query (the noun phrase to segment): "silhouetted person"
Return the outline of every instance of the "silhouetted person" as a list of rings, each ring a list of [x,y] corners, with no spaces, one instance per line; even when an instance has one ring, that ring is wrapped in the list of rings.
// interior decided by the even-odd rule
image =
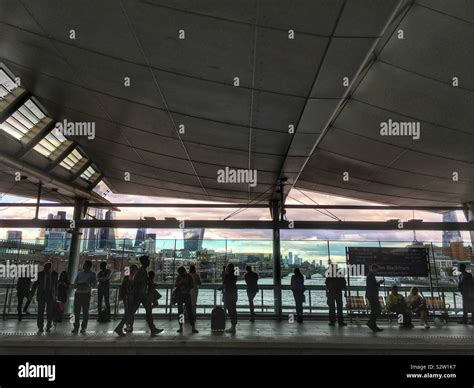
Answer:
[[[125,332],[133,332],[133,325],[134,321],[132,316],[129,311],[133,302],[133,279],[138,269],[137,265],[133,264],[129,268],[128,274],[123,277],[122,283],[119,289],[119,299],[123,300],[124,308],[124,316],[131,317],[131,321],[125,322]]]
[[[245,280],[247,287],[247,293],[249,304],[251,317],[249,321],[254,322],[255,320],[254,303],[254,299],[258,291],[258,281],[259,277],[258,274],[252,271],[252,268],[249,264],[246,268]]]
[[[237,317],[237,304],[238,296],[236,283],[237,281],[237,277],[234,272],[235,272],[235,268],[233,264],[229,263],[226,267],[223,282],[222,289],[224,297],[224,304],[226,308],[230,318],[231,322],[231,327],[225,331],[228,333],[236,333]]]
[[[191,291],[191,300],[193,308],[193,310],[195,318],[196,318],[197,314],[197,304],[199,291],[199,287],[202,285],[201,279],[199,275],[196,271],[196,269],[195,265],[190,265],[189,273],[191,276],[193,280],[194,287]]]
[[[112,274],[111,270],[107,268],[107,262],[104,261],[100,263],[100,270],[97,276],[98,286],[97,284],[98,298],[98,313],[100,318],[102,311],[102,302],[105,301],[105,306],[106,316],[107,320],[110,320],[110,279]]]
[[[31,278],[27,277],[19,277],[16,286],[18,303],[17,304],[18,317],[18,321],[22,321],[22,314],[27,312],[23,309],[23,303],[26,298],[27,304],[30,296]],[[27,305],[25,303],[25,309],[26,311]]]
[[[49,332],[52,326],[53,308],[53,304],[55,301],[57,290],[57,286],[58,276],[57,272],[51,270],[52,266],[50,262],[44,263],[44,269],[38,273],[38,278],[36,282],[34,282],[31,292],[32,296],[36,292],[38,307],[37,321],[38,333],[42,333],[44,330],[44,313],[46,308],[47,322],[46,331]]]
[[[83,317],[81,328],[81,332],[83,335],[86,331],[88,323],[91,295],[92,288],[96,286],[97,280],[95,272],[91,271],[92,263],[90,260],[86,260],[83,265],[83,270],[77,274],[74,284],[75,291],[74,300],[74,323],[72,333],[77,334],[79,330],[80,322],[80,316],[82,311]]]
[[[299,268],[294,268],[294,274],[291,279],[291,287],[293,294],[295,302],[297,320],[298,324],[303,322],[303,304],[305,300],[305,294],[304,277],[301,272]]]
[[[198,331],[195,327],[195,318],[191,298],[191,290],[194,288],[193,279],[191,275],[187,273],[185,267],[182,266],[177,269],[178,274],[175,283],[178,313],[179,326],[178,333],[183,333],[184,309],[186,307],[186,312],[190,323],[192,328],[192,333],[198,333]]]
[[[474,324],[473,301],[474,295],[474,289],[473,278],[472,274],[466,271],[466,264],[460,264],[459,267],[460,275],[459,273],[458,289],[462,296],[463,308],[463,318],[457,323],[464,324],[468,324],[468,313],[471,313],[471,324]]]
[[[411,311],[419,316],[423,324],[425,329],[429,329],[430,327],[428,323],[428,317],[429,313],[428,309],[426,305],[426,301],[420,293],[418,287],[412,287],[410,293],[407,297],[407,305]]]
[[[68,275],[66,271],[62,271],[60,275],[59,274],[58,284],[58,288],[57,299],[61,302],[65,304],[67,299],[67,293],[70,287],[70,284]]]
[[[379,268],[377,265],[373,264],[370,269],[366,278],[366,297],[369,303],[371,311],[369,320],[366,325],[374,332],[378,332],[384,330],[377,326],[376,321],[381,312],[381,307],[379,299],[379,288],[383,281],[377,281],[375,277],[377,273]]]
[[[404,297],[398,293],[398,287],[395,285],[392,287],[390,295],[386,299],[387,303],[387,307],[389,311],[396,313],[398,317],[398,315],[402,315],[403,321],[401,322],[401,326],[407,328],[412,328],[413,326],[411,322],[412,321],[411,316],[411,311],[409,311],[407,304]]]
[[[134,316],[140,305],[144,306],[146,313],[146,319],[151,332],[151,336],[155,336],[164,330],[156,328],[153,321],[152,310],[150,303],[149,303],[147,291],[148,279],[147,268],[149,267],[150,261],[148,256],[141,256],[139,259],[142,266],[138,269],[133,278],[133,290],[130,296],[130,307],[127,315],[126,313],[114,331],[120,336],[124,336],[123,328],[126,322],[133,322]]]
[[[335,264],[331,264],[325,281],[326,289],[327,302],[329,309],[329,326],[334,326],[337,318],[339,326],[348,326],[344,321],[343,314],[343,291],[345,296],[347,287],[345,278],[338,275],[338,269]],[[337,309],[337,315],[336,312],[336,307]]]

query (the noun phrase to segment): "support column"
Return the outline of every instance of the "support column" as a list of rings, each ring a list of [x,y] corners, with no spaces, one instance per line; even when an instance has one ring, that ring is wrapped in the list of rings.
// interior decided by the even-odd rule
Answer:
[[[273,223],[273,252],[272,256],[273,260],[273,272],[274,294],[275,315],[277,316],[277,319],[282,320],[282,302],[281,279],[281,262],[280,239],[280,230],[279,226],[280,216],[280,205],[279,201],[272,201],[270,205],[271,205],[271,211]]]
[[[71,240],[68,264],[67,272],[71,285],[72,285],[76,277],[78,270],[80,259],[80,252],[81,232],[79,227],[77,226],[83,215],[85,211],[85,200],[81,198],[76,198],[75,203],[73,216],[74,226],[71,231]],[[68,291],[65,309],[66,314],[71,314],[73,310],[73,303],[72,299],[73,295],[73,290],[71,286]]]
[[[39,206],[41,201],[42,189],[42,184],[41,180],[38,184],[37,199],[36,204],[35,215],[34,219],[37,220],[39,219]]]

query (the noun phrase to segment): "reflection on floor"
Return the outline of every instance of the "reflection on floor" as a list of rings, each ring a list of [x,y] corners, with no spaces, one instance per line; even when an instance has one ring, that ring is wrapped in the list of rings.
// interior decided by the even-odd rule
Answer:
[[[226,334],[211,334],[210,321],[204,318],[197,323],[199,334],[192,334],[190,328],[186,326],[183,334],[176,333],[178,322],[162,319],[154,321],[158,328],[163,328],[164,332],[156,337],[150,338],[146,322],[140,319],[135,322],[134,333],[121,338],[112,333],[117,322],[101,323],[90,321],[87,333],[75,335],[71,334],[72,325],[68,322],[59,323],[48,333],[38,335],[35,320],[31,318],[19,322],[12,319],[0,321],[0,354],[192,354],[474,354],[474,326],[452,323],[441,325],[433,325],[428,331],[416,322],[415,329],[400,329],[396,323],[380,322],[383,332],[374,334],[364,325],[350,324],[346,327],[330,327],[324,321],[306,321],[302,324],[267,320],[258,320],[254,323],[241,320],[236,335]]]

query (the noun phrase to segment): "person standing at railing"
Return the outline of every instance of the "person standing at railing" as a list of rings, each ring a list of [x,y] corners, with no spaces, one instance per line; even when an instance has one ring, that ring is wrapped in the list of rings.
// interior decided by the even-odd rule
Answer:
[[[326,278],[325,282],[326,288],[327,303],[329,308],[329,326],[335,326],[336,318],[338,322],[339,326],[348,326],[344,321],[343,314],[343,303],[342,292],[346,297],[346,291],[347,287],[345,277],[339,274],[337,266],[335,264],[331,264],[326,274]],[[337,307],[337,316],[336,313],[336,305]]]
[[[294,274],[291,279],[291,287],[293,294],[295,302],[297,321],[299,323],[303,323],[303,304],[305,301],[305,294],[304,277],[301,272],[299,268],[294,268]]]
[[[222,288],[224,297],[224,304],[226,308],[230,318],[231,322],[231,327],[225,331],[228,333],[234,334],[236,331],[236,327],[238,319],[237,316],[237,302],[238,298],[237,285],[237,277],[235,273],[235,269],[234,264],[230,263],[226,266],[225,270]]]
[[[98,293],[98,320],[101,322],[106,322],[110,321],[110,279],[112,274],[111,270],[107,268],[107,262],[104,261],[100,263],[100,270],[97,275],[98,285],[97,289]],[[105,303],[105,312],[103,311],[102,306],[103,300]]]
[[[258,291],[258,281],[259,277],[257,273],[252,271],[252,267],[249,265],[245,267],[247,272],[245,275],[245,280],[247,287],[247,293],[249,304],[251,319],[250,317],[250,322],[254,322],[255,320],[254,303],[254,299]]]
[[[96,272],[91,271],[92,263],[90,260],[86,260],[83,265],[83,270],[78,273],[74,282],[74,288],[76,289],[74,297],[74,326],[72,331],[73,335],[78,333],[80,324],[80,316],[82,311],[83,317],[80,334],[85,334],[87,329],[91,296],[92,288],[96,286],[97,281]]]
[[[17,304],[18,317],[18,321],[22,321],[22,314],[27,312],[28,301],[30,297],[31,279],[28,277],[19,277],[16,286],[18,303]],[[23,309],[23,303],[25,299],[27,303]]]
[[[55,300],[57,292],[57,287],[58,275],[56,271],[52,271],[52,264],[48,262],[44,264],[44,269],[38,273],[38,277],[31,290],[31,295],[36,294],[38,306],[37,323],[38,329],[38,333],[43,333],[44,329],[44,313],[46,308],[47,322],[46,331],[49,332],[52,326],[53,310],[53,304]]]
[[[188,273],[186,271],[185,267],[181,266],[177,269],[178,275],[175,282],[175,295],[178,311],[179,329],[177,330],[178,334],[183,332],[184,313],[184,308],[186,308],[187,315],[192,329],[192,333],[199,333],[195,326],[195,318],[192,305],[191,298],[191,291],[194,287],[193,281],[193,277]]]
[[[458,289],[462,296],[463,308],[463,318],[457,323],[464,324],[468,324],[468,313],[471,313],[471,324],[474,324],[474,315],[473,311],[474,297],[474,285],[473,278],[472,274],[466,271],[466,264],[460,264],[459,267],[460,274],[459,275]]]
[[[374,263],[370,268],[369,272],[366,279],[366,297],[369,303],[371,312],[370,313],[370,317],[367,325],[372,331],[377,332],[383,331],[383,329],[379,328],[376,323],[376,320],[381,313],[382,310],[379,299],[379,287],[385,280],[377,281],[375,276],[380,268]]]
[[[194,265],[190,265],[189,273],[193,280],[193,284],[194,286],[192,290],[191,291],[191,299],[193,310],[194,317],[196,318],[197,314],[197,305],[199,290],[200,285],[202,284],[201,279],[199,275],[196,270],[196,266],[193,264]]]

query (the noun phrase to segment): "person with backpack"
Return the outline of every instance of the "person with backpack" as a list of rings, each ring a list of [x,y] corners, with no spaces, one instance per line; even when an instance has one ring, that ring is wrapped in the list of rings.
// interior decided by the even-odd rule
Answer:
[[[257,273],[252,271],[252,267],[249,265],[247,265],[246,268],[245,280],[247,288],[247,293],[249,304],[251,318],[250,316],[250,322],[254,322],[255,320],[254,303],[254,299],[258,291],[258,281],[259,277]]]
[[[97,275],[98,287],[97,285],[98,299],[98,322],[106,322],[110,321],[110,279],[112,274],[111,270],[107,268],[107,262],[103,261],[100,264],[100,270]],[[103,300],[105,303],[105,311],[102,307]]]
[[[226,267],[223,282],[222,289],[224,297],[224,305],[228,312],[231,322],[231,327],[225,331],[228,333],[234,334],[236,332],[237,318],[237,305],[238,295],[236,283],[237,283],[237,277],[235,274],[235,269],[234,264],[230,263]]]
[[[303,323],[303,304],[305,301],[305,295],[304,278],[299,268],[294,268],[294,274],[291,279],[291,287],[295,301],[297,320],[298,323]]]
[[[463,308],[463,315],[462,319],[457,323],[462,324],[468,324],[468,314],[471,313],[471,319],[470,324],[474,324],[474,315],[473,310],[474,288],[473,278],[472,274],[466,271],[466,264],[460,264],[459,267],[460,274],[459,275],[458,289],[462,296]]]

